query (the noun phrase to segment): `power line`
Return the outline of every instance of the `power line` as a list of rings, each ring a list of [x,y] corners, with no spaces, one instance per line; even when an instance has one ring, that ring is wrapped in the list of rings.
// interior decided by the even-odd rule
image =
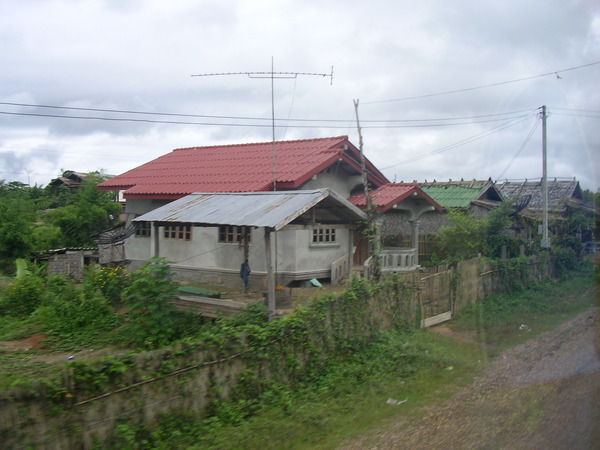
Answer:
[[[109,117],[34,113],[0,111],[0,114],[16,116],[37,117],[76,120],[93,120],[115,122],[125,122],[182,125],[211,126],[234,127],[247,127],[272,128],[273,124],[257,123],[208,122],[143,119],[123,117]],[[453,119],[431,119],[396,121],[365,121],[371,123],[392,123],[388,125],[366,125],[362,128],[377,129],[412,128],[425,128],[467,125],[514,120],[516,118],[526,117],[530,114],[525,115],[474,121],[465,118],[463,122],[457,122],[451,123],[450,120],[462,120],[457,118]],[[307,129],[322,128],[347,129],[348,126],[345,121],[336,121],[345,123],[345,125],[333,125],[321,123],[306,125],[274,124],[275,128],[303,128]],[[432,123],[411,124],[416,122],[434,122]],[[275,120],[285,122],[287,119],[277,119]],[[397,125],[394,123],[408,123]],[[442,123],[435,123],[436,120]]]
[[[257,117],[190,114],[163,112],[156,112],[94,108],[72,107],[52,105],[5,102],[0,102],[0,105],[25,107],[30,108],[39,108],[65,110],[122,114],[176,117],[201,118],[239,120],[271,121],[271,118]],[[442,121],[469,120],[513,115],[531,111],[531,109],[520,110],[500,113],[470,116],[463,116],[447,118],[419,119],[392,119],[370,120],[363,120],[362,123],[404,123]],[[342,123],[346,124],[353,121],[350,119],[346,120],[342,119],[307,119],[303,118],[295,119],[289,117],[285,119],[274,118],[276,121],[305,122],[338,123]],[[69,117],[57,115],[51,117]],[[5,112],[5,114],[10,114],[10,112]]]
[[[79,111],[94,112],[100,112],[126,114],[134,114],[160,116],[183,117],[206,118],[231,119],[248,120],[271,120],[271,118],[252,117],[234,116],[207,115],[159,112],[154,112],[130,110],[107,109],[95,108],[74,107],[60,106],[54,105],[34,104],[7,102],[0,102],[0,105],[15,106],[38,108],[42,108]]]
[[[385,170],[404,164],[408,164],[440,153],[445,152],[481,139],[504,130],[508,128],[524,122],[529,119],[527,118],[514,121],[512,123],[504,124],[462,140],[446,146],[441,147],[428,153],[422,154],[382,168],[380,170]]]
[[[600,114],[600,110],[590,110],[578,109],[560,108],[552,107],[553,110],[557,111],[563,111],[578,112],[591,113]]]
[[[571,114],[567,113],[553,112],[553,115],[569,117],[573,117],[588,118],[596,119],[600,118],[600,113],[593,113],[596,115],[584,114]]]
[[[485,85],[454,90],[447,91],[436,93],[393,99],[368,102],[364,102],[364,104],[373,104],[394,102],[418,99],[439,96],[456,93],[458,93],[499,86],[508,84],[515,83],[548,76],[554,76],[558,77],[558,74],[600,64],[600,61],[590,63],[565,69],[549,72],[542,74],[506,81]]]
[[[251,124],[229,123],[190,122],[180,121],[153,120],[149,119],[122,118],[89,116],[76,116],[52,114],[30,113],[24,113],[0,111],[0,114],[20,116],[41,117],[64,119],[93,120],[121,122],[155,123],[160,124],[196,125],[211,126],[209,125],[226,126],[253,127],[271,127],[271,124]]]
[[[506,167],[503,171],[496,179],[501,179],[511,166],[523,150],[527,144],[530,140],[533,134],[539,125],[541,121],[540,117],[534,124],[528,135],[524,141],[521,146],[512,158]]]

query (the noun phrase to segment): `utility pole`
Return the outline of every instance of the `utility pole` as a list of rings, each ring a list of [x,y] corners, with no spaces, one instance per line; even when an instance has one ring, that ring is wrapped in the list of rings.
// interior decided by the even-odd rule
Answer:
[[[375,211],[372,205],[372,201],[368,186],[368,179],[363,148],[363,141],[358,112],[359,100],[353,100],[355,111],[357,125],[357,129],[359,136],[359,150],[364,193],[365,197],[367,221],[367,226],[368,238],[372,253],[371,258],[371,276],[377,280],[380,278],[380,267],[379,263],[380,249],[380,238],[376,220]]]
[[[547,176],[547,128],[546,124],[547,120],[546,106],[544,104],[541,108],[542,124],[542,140],[543,162],[542,185],[542,199],[543,203],[542,220],[542,237],[540,245],[542,249],[550,249],[550,243],[548,231],[548,199]]]

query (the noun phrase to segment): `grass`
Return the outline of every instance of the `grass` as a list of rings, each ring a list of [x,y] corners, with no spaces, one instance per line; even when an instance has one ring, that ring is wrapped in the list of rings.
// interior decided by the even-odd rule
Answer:
[[[585,264],[580,272],[571,272],[567,278],[559,282],[550,281],[521,291],[489,297],[457,314],[449,325],[452,330],[459,332],[468,332],[477,336],[477,340],[487,351],[492,358],[505,349],[523,342],[536,335],[550,330],[571,317],[597,304],[593,267]]]
[[[443,337],[426,330],[393,333],[367,349],[363,356],[339,364],[332,362],[330,372],[321,380],[313,381],[294,392],[284,392],[283,398],[265,405],[254,416],[229,423],[216,416],[203,422],[191,416],[169,417],[153,428],[142,431],[157,449],[178,446],[193,448],[221,448],[272,449],[280,448],[299,449],[335,448],[354,438],[367,436],[376,430],[408,422],[419,417],[432,405],[452,395],[458,386],[468,385],[483,368],[488,357],[497,355],[501,350],[525,341],[538,334],[548,330],[596,304],[593,270],[587,267],[559,282],[551,282],[512,294],[492,297],[458,315],[448,326],[453,330],[476,338],[471,342]],[[528,411],[528,421],[536,421],[536,411]],[[388,404],[387,399],[394,399],[401,404]],[[369,448],[368,436],[363,446]]]
[[[359,436],[376,426],[382,426],[416,416],[424,405],[451,395],[456,386],[470,383],[473,377],[483,367],[481,351],[473,344],[455,342],[425,330],[413,332],[403,331],[388,333],[362,353],[343,361],[332,361],[328,372],[318,379],[296,387],[294,391],[282,389],[277,398],[272,398],[252,417],[239,419],[232,415],[220,414],[201,421],[191,415],[167,416],[156,426],[123,435],[136,438],[130,443],[146,440],[154,448],[221,448],[276,449],[333,448],[346,439]],[[109,448],[129,448],[124,439],[116,439]],[[389,399],[395,400],[400,404],[388,404]]]
[[[152,448],[222,448],[273,449],[285,447],[291,449],[335,448],[347,440],[367,435],[374,430],[418,418],[428,406],[451,396],[458,386],[468,385],[485,366],[487,357],[549,329],[595,304],[593,270],[588,267],[558,283],[549,283],[513,294],[491,297],[459,314],[449,325],[452,330],[476,337],[472,342],[444,337],[427,330],[410,331],[402,330],[386,333],[365,350],[338,360],[330,359],[328,371],[320,377],[291,386],[279,385],[258,404],[253,404],[252,415],[244,414],[244,405],[233,402],[216,404],[212,415],[203,420],[190,414],[169,415],[153,425],[139,425],[123,422],[116,429],[115,435],[104,448],[139,448],[140,442]],[[0,387],[5,388],[18,381],[17,374],[53,376],[60,366],[36,362],[35,352],[4,352],[0,351],[0,365],[8,376]],[[32,325],[27,323],[15,324],[0,321],[0,334],[16,336]],[[387,399],[392,399],[400,404],[389,404]],[[534,411],[530,415],[535,422]]]
[[[29,318],[18,318],[7,316],[0,316],[0,341],[8,341],[20,339],[28,337],[35,333],[39,327]]]
[[[2,375],[0,378],[0,391],[5,391],[17,385],[22,387],[23,383],[27,383],[37,379],[55,379],[59,377],[63,370],[63,365],[40,361],[35,358],[39,353],[35,351],[27,352],[11,352],[0,349],[0,364]]]

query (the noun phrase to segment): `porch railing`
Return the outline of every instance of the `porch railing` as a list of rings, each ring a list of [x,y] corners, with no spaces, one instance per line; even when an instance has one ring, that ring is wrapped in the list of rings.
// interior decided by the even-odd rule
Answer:
[[[418,268],[417,261],[417,248],[386,247],[382,249],[380,256],[380,267],[381,273],[403,273],[410,272]],[[364,273],[366,278],[368,278],[372,257],[369,257],[364,264]]]
[[[350,254],[346,254],[331,264],[331,285],[336,284],[343,279],[348,277],[350,273]]]

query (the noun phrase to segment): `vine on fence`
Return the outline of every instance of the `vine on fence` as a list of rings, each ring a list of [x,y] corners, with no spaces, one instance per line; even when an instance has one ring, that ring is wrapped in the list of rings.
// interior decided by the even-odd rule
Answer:
[[[496,259],[490,260],[490,264],[493,270],[497,271],[502,288],[507,291],[518,291],[523,289],[527,286],[530,274],[530,269],[529,258],[521,255],[520,257],[508,259]]]

